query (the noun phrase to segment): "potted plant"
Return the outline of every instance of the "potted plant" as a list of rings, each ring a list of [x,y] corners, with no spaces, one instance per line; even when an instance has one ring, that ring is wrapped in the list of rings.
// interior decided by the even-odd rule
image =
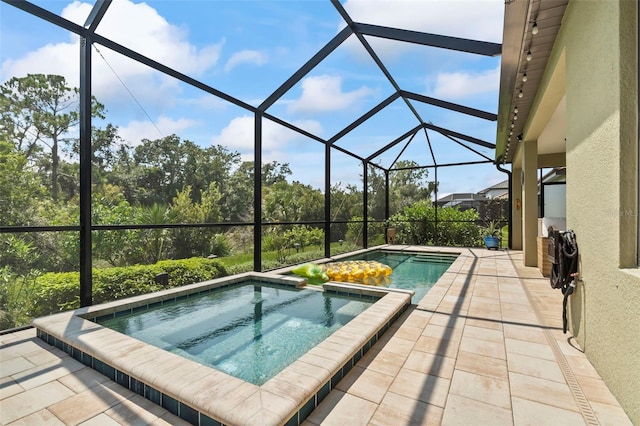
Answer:
[[[500,228],[498,223],[494,221],[490,221],[482,230],[482,234],[484,237],[484,242],[487,249],[499,249],[500,245],[501,228]]]

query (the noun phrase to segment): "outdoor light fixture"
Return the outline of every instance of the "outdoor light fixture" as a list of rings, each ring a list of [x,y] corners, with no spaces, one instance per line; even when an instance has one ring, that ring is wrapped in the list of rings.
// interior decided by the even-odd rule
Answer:
[[[518,116],[516,115],[514,115],[513,120],[517,120],[518,118]]]
[[[531,51],[528,51],[526,58],[527,61],[531,61],[532,59],[532,55]]]
[[[514,108],[514,113],[517,114],[519,110],[517,106]]]
[[[518,92],[518,97],[521,98],[524,96],[523,92],[521,89],[519,93]]]
[[[512,121],[511,126],[511,128],[514,128],[515,125]]]
[[[532,34],[535,35],[538,33],[539,29],[536,22],[534,20],[534,23],[532,29]]]
[[[522,77],[522,81],[525,82],[528,80],[528,76],[527,76],[526,72],[525,72]]]

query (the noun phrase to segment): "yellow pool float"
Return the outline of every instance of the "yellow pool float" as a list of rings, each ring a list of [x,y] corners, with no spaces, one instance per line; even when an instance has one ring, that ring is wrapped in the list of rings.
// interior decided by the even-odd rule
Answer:
[[[331,282],[332,281],[357,283],[371,285],[387,285],[389,281],[388,277],[392,274],[392,268],[385,264],[375,261],[354,260],[356,261],[351,261],[333,262],[322,265],[321,266]]]

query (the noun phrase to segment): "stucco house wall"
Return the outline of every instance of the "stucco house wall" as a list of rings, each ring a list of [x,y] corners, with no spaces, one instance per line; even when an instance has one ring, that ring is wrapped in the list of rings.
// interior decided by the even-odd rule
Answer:
[[[568,227],[575,231],[580,252],[580,279],[576,290],[570,301],[570,328],[592,363],[623,406],[634,423],[640,424],[640,272],[637,267],[638,209],[637,49],[637,2],[626,0],[575,0],[569,2],[550,62],[557,62],[563,55],[566,68],[566,151],[567,181],[566,194]]]

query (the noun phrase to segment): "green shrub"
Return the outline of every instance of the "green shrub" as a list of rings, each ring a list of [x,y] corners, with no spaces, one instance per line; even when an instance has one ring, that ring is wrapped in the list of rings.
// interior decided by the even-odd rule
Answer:
[[[165,287],[153,279],[158,275],[166,272],[169,278],[167,288],[177,287],[220,277],[227,275],[227,271],[218,261],[204,258],[191,258],[176,260],[164,260],[151,265],[137,265],[129,267],[94,269],[92,281],[93,293],[93,303],[96,304],[161,290]],[[77,308],[80,306],[79,293],[79,272],[69,272],[67,273],[48,273],[38,276],[32,298],[33,311],[29,313],[35,317]]]
[[[435,226],[435,209],[430,202],[424,201],[406,207],[402,213],[392,216],[389,221],[390,226],[396,227],[396,239],[399,244],[407,244],[474,247],[481,245],[481,233],[477,223],[479,216],[477,211],[472,209],[463,211],[450,207],[438,208],[437,212],[439,225]]]

